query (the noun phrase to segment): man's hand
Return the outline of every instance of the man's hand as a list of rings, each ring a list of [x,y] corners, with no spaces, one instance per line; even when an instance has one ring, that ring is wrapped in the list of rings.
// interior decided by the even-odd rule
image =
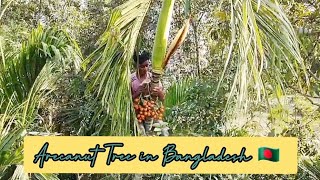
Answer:
[[[138,88],[138,92],[141,93],[147,93],[148,92],[148,88],[146,83],[144,83],[140,84],[140,86]]]
[[[136,91],[134,92],[133,93],[133,99],[134,99],[140,96],[140,95],[145,93],[148,92],[148,88],[144,85],[146,84],[140,84]]]
[[[152,94],[153,94],[159,97],[162,102],[164,99],[164,93],[162,89],[163,88],[158,87],[154,87],[153,91],[152,89]]]

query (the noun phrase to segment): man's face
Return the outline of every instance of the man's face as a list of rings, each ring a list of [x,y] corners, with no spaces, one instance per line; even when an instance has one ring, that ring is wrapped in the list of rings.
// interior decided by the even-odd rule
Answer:
[[[141,75],[145,75],[147,73],[149,65],[148,60],[147,61],[143,62],[145,63],[139,64],[139,74]]]

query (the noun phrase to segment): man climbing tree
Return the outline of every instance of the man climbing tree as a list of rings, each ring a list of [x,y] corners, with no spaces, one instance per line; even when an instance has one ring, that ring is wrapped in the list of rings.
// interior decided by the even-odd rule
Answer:
[[[152,81],[150,80],[152,74],[149,71],[149,69],[150,53],[144,51],[138,58],[134,55],[134,64],[136,68],[135,72],[131,74],[131,87],[133,99],[134,99],[140,96],[141,94],[146,95],[150,92],[148,88],[148,84]],[[160,81],[160,86],[152,90],[152,94],[158,97],[162,102],[164,99],[164,95],[163,88],[161,83]]]
[[[162,103],[164,100],[165,95],[163,87],[160,81],[159,86],[152,89],[150,89],[150,84],[152,75],[149,69],[150,53],[145,51],[138,56],[136,54],[133,59],[136,70],[135,72],[131,74],[131,91],[134,103],[135,103],[135,108],[139,124],[139,128],[143,135],[149,135],[153,125],[157,125],[158,124],[162,125],[163,123],[162,119],[164,111],[164,107],[162,106],[156,111],[154,110],[156,106],[156,102],[152,100],[148,101],[145,101],[146,97],[152,98],[158,100]],[[162,130],[161,136],[167,136],[168,132],[164,132],[168,129],[166,128]],[[137,105],[140,103],[142,105]]]

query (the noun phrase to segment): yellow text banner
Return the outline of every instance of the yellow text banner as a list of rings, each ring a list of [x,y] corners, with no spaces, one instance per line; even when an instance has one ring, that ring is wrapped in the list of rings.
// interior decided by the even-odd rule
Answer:
[[[24,164],[26,173],[146,173],[151,174],[168,173],[191,174],[297,174],[297,138],[246,137],[99,137],[95,136],[87,137],[71,136],[49,137],[29,136],[25,138],[24,151]]]

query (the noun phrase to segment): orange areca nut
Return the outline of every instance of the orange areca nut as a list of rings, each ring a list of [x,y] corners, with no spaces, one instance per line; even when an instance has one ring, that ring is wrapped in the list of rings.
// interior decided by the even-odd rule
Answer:
[[[134,109],[136,110],[136,114],[138,121],[138,122],[142,122],[149,118],[158,120],[162,120],[164,116],[165,109],[164,105],[160,101],[152,99],[149,97],[141,97],[143,98],[138,98],[134,99]]]

